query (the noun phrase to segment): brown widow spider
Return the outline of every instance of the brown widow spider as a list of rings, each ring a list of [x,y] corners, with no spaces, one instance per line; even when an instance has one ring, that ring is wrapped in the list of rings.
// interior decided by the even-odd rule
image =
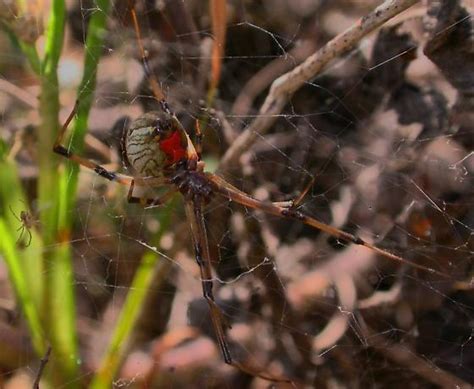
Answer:
[[[130,9],[145,75],[149,82],[159,110],[146,113],[134,120],[123,133],[122,139],[123,161],[133,175],[129,176],[108,170],[95,162],[74,153],[63,145],[67,129],[76,112],[78,102],[60,130],[54,145],[54,152],[93,171],[106,179],[129,187],[127,198],[128,202],[151,206],[163,204],[178,191],[183,196],[194,247],[195,258],[200,270],[203,295],[209,307],[210,317],[220,351],[225,362],[249,374],[273,381],[289,381],[287,378],[275,375],[236,360],[231,354],[226,333],[226,322],[220,309],[215,301],[213,290],[213,274],[208,240],[203,211],[207,203],[215,196],[220,196],[243,206],[282,218],[296,220],[328,234],[343,242],[363,246],[389,259],[445,277],[443,273],[409,261],[397,255],[382,249],[350,233],[337,229],[303,213],[298,208],[307,190],[294,200],[283,202],[261,201],[241,191],[217,175],[204,170],[205,164],[201,159],[202,137],[198,128],[194,144],[190,136],[168,104],[160,87],[158,79],[151,71],[148,63],[147,54],[142,41],[138,20],[134,6],[132,1]],[[156,198],[147,198],[134,196],[134,187],[168,188],[164,194]]]

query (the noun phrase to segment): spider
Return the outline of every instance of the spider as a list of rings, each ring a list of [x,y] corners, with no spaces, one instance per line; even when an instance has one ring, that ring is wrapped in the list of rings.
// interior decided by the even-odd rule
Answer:
[[[28,240],[24,247],[28,247],[31,244],[32,236],[31,230],[36,223],[36,221],[31,213],[27,211],[22,210],[18,216],[10,206],[10,211],[14,216],[21,224],[16,231],[20,233],[16,243],[21,242],[25,232],[28,236]]]
[[[215,301],[213,289],[213,274],[208,240],[204,217],[204,208],[214,196],[218,196],[255,210],[286,219],[296,220],[328,234],[345,243],[363,246],[389,259],[426,271],[444,276],[442,273],[412,262],[372,244],[357,236],[324,223],[302,212],[298,208],[307,190],[293,200],[282,202],[261,201],[238,189],[216,174],[205,171],[205,163],[201,160],[202,136],[197,127],[194,143],[168,103],[156,77],[151,71],[142,39],[136,12],[132,1],[130,10],[146,79],[149,81],[157,106],[157,110],[145,113],[130,123],[123,133],[122,140],[122,152],[123,162],[131,173],[130,176],[108,170],[99,164],[74,153],[63,145],[68,126],[75,116],[79,102],[75,106],[60,130],[53,148],[54,152],[92,171],[106,179],[129,187],[127,198],[128,202],[149,206],[157,206],[164,203],[178,191],[184,199],[186,215],[190,227],[196,263],[199,267],[203,295],[209,307],[210,317],[220,351],[225,362],[249,374],[273,381],[290,381],[285,377],[277,376],[239,361],[231,354],[226,332],[227,325],[222,313]],[[155,198],[138,197],[133,194],[136,187],[167,188],[163,194]]]

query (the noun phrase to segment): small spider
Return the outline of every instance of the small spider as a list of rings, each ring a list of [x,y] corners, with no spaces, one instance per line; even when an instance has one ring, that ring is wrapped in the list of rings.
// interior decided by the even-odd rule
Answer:
[[[31,230],[36,223],[36,221],[32,214],[28,211],[22,210],[18,216],[13,210],[10,205],[10,210],[13,215],[21,224],[16,231],[21,233],[20,234],[16,242],[18,245],[22,241],[25,231],[28,236],[28,241],[25,245],[26,248],[31,244],[32,236]]]

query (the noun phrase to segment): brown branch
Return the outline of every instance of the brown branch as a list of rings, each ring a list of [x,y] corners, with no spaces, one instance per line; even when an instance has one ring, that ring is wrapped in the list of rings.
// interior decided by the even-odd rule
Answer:
[[[241,134],[227,151],[221,160],[218,171],[221,173],[227,170],[237,162],[241,154],[249,149],[256,139],[267,131],[276,120],[291,96],[303,85],[314,78],[319,73],[334,59],[353,49],[362,38],[390,19],[399,14],[420,0],[387,0],[344,32],[335,37],[319,50],[306,59],[303,63],[274,81],[266,98],[256,118],[245,131]]]
[[[49,360],[52,349],[50,345],[48,347],[45,354],[41,360],[40,361],[40,365],[36,376],[32,386],[33,389],[39,389],[39,385],[41,378],[43,372]]]

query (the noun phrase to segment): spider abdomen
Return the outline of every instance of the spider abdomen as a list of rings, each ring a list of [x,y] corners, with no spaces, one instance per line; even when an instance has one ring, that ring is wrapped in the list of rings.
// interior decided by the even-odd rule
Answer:
[[[146,133],[148,132],[146,128],[144,129],[137,129],[130,134],[127,139],[126,156],[128,163],[133,169],[137,173],[142,176],[161,176],[163,168],[166,162],[166,154],[161,151],[158,142],[148,140]]]
[[[187,157],[187,148],[186,137],[180,132],[184,131],[175,117],[166,113],[154,112],[150,112],[141,116],[132,122],[123,139],[123,149],[124,161],[128,167],[131,167],[134,172],[144,177],[152,176],[156,177],[164,175],[164,169],[173,165]]]

